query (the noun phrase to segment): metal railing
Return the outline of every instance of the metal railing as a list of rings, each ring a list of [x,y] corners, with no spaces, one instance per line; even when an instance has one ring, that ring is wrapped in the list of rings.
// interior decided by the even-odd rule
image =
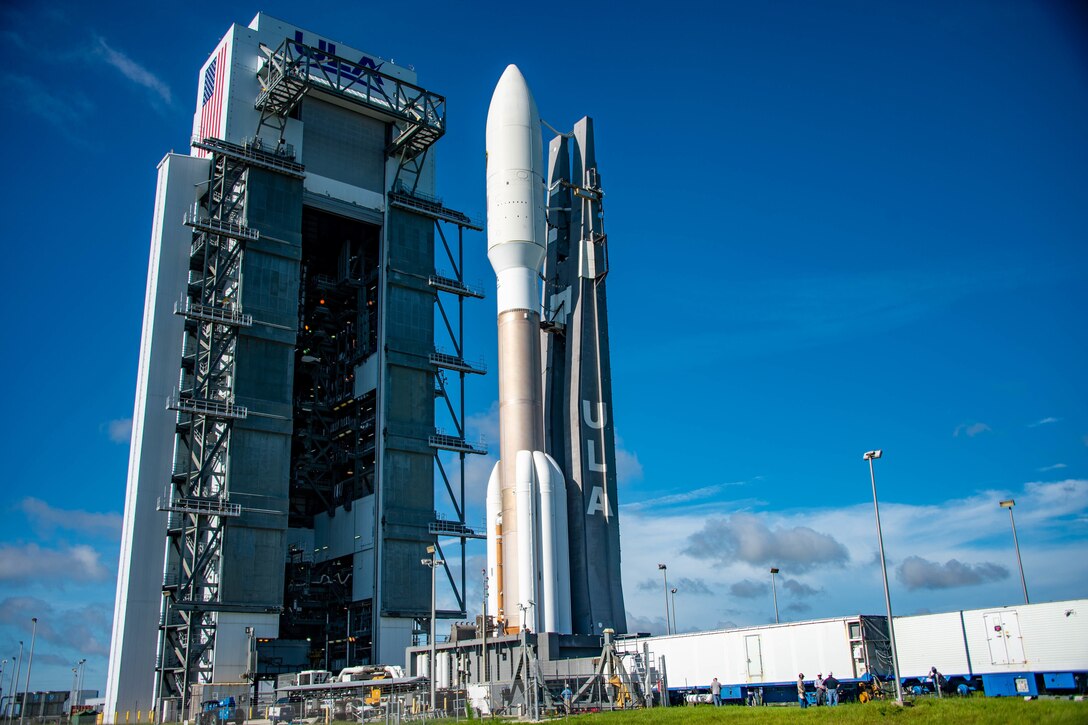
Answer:
[[[225,419],[245,419],[248,415],[248,408],[229,401],[209,400],[189,397],[175,393],[167,400],[167,408],[171,410]]]

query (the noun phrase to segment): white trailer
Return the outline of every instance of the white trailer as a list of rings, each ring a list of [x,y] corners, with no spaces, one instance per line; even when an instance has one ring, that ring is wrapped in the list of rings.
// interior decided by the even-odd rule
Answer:
[[[968,683],[979,676],[988,695],[1038,694],[1040,685],[1048,691],[1083,689],[1088,668],[1088,599],[989,608],[895,618],[895,629],[901,677],[908,680],[925,678],[933,667],[952,680],[961,679]]]
[[[645,641],[656,658],[664,657],[669,689],[673,691],[688,690],[706,690],[715,676],[723,686],[723,699],[740,699],[752,688],[770,688],[785,693],[785,698],[765,695],[767,701],[787,699],[801,672],[809,682],[818,674],[833,674],[843,683],[863,679],[871,672],[883,676],[891,670],[885,617],[853,616],[718,631],[625,639],[626,646],[640,648]]]

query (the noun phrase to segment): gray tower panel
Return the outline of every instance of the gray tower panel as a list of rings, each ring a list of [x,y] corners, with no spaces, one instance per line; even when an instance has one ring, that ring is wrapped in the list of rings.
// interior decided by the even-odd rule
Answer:
[[[430,576],[419,560],[434,539],[427,528],[434,515],[433,451],[426,442],[433,431],[434,409],[434,372],[428,357],[433,348],[434,293],[425,281],[434,268],[434,226],[432,220],[392,209],[388,213],[386,290],[385,347],[386,358],[384,396],[385,442],[382,465],[381,528],[383,565],[380,570],[381,614],[423,614],[429,609]]]
[[[261,413],[235,423],[230,438],[230,500],[252,510],[228,523],[223,538],[221,600],[227,603],[277,607],[282,604],[291,446],[291,409],[301,247],[302,181],[252,168],[248,173],[246,211],[249,226],[262,232],[261,239],[248,243],[244,252],[240,289],[242,308],[254,317],[254,325],[240,332],[237,351],[235,394],[237,402]]]
[[[333,104],[312,97],[305,99],[301,107],[304,125],[303,162],[309,172],[373,191],[382,192],[384,181],[384,154],[387,143],[386,124]]]

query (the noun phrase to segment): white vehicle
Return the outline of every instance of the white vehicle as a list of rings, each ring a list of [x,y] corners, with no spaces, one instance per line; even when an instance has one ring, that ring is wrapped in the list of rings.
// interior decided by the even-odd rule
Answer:
[[[301,717],[303,702],[301,697],[293,696],[285,696],[277,699],[273,705],[269,707],[267,714],[267,719],[273,723],[290,722]]]
[[[389,678],[400,678],[405,677],[403,667],[392,665],[369,665],[365,666],[356,666],[345,668],[337,675],[333,681],[340,682],[347,682]]]
[[[908,691],[920,695],[934,691],[930,671],[935,667],[945,679],[944,691],[965,693],[982,688],[989,696],[1019,696],[1045,693],[1083,693],[1088,691],[1088,599],[990,608],[894,618],[900,676]],[[740,701],[756,693],[766,702],[794,702],[798,674],[803,674],[811,692],[815,675],[835,673],[843,699],[853,698],[859,684],[875,676],[884,681],[894,678],[885,617],[863,615],[766,626],[620,640],[622,648],[640,650],[646,642],[654,658],[664,658],[669,691],[675,696],[709,692],[710,683],[716,676],[722,685],[722,700]]]
[[[722,700],[742,700],[754,689],[760,689],[764,702],[787,702],[796,700],[796,679],[803,672],[806,682],[831,671],[845,687],[864,679],[871,673],[883,677],[892,670],[885,617],[858,615],[854,616],[755,627],[622,640],[620,647],[641,649],[643,642],[648,643],[652,657],[664,658],[669,690],[673,693],[709,692],[710,683],[716,677],[722,685]]]
[[[909,687],[923,687],[933,666],[948,680],[950,685],[980,683],[988,696],[1038,695],[1042,692],[1084,691],[1088,683],[1088,599],[1082,599],[901,617],[895,617],[895,632],[901,676]]]

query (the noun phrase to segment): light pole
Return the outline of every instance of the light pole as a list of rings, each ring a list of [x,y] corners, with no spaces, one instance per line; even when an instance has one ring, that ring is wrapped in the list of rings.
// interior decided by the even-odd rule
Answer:
[[[429,558],[421,559],[421,563],[431,569],[431,576],[430,631],[429,637],[430,647],[430,709],[433,715],[436,708],[436,677],[437,673],[436,652],[436,578],[435,573],[437,567],[444,564],[443,560],[436,558],[436,547],[432,545],[426,548]]]
[[[8,662],[8,659],[3,659],[0,663],[0,718],[2,718],[3,708],[3,680],[4,670]]]
[[[520,632],[522,657],[521,671],[529,675],[523,675],[525,687],[526,705],[526,711],[534,721],[539,721],[539,696],[535,674],[534,662],[530,662],[530,656],[527,644],[527,637],[528,629],[526,623],[528,619],[527,612],[536,607],[534,600],[529,600],[524,604],[519,602],[517,606],[521,612],[521,628]]]
[[[999,506],[1003,508],[1007,508],[1009,512],[1018,564],[1025,602],[1025,604],[1030,604],[1019,547],[1013,514],[1013,508],[1016,502],[1012,499],[999,501]]]
[[[11,684],[11,695],[9,720],[14,720],[14,709],[18,694],[18,683],[21,672],[21,661],[24,645],[24,641],[19,641],[19,652],[17,662],[17,666],[13,674]]]
[[[32,617],[32,638],[29,651],[28,660],[28,670],[26,676],[26,683],[24,688],[22,704],[20,710],[20,725],[23,725],[27,696],[28,692],[32,666],[35,641],[36,637],[36,625],[38,621],[38,617]]]
[[[481,633],[481,652],[483,660],[482,675],[483,683],[489,683],[489,673],[487,643],[487,637],[489,625],[488,618],[488,581],[487,572],[486,568],[482,570],[483,582]]]
[[[675,599],[678,589],[673,586],[670,591],[672,595],[672,627],[674,633],[678,632],[676,621],[677,613]]]
[[[779,573],[780,569],[773,567],[770,570],[772,585],[772,591],[774,604],[775,618],[776,624],[780,624],[779,613],[777,602],[775,575]]]
[[[72,668],[73,679],[72,686],[70,693],[69,704],[69,712],[71,713],[75,703],[76,693],[76,689],[78,682],[79,665],[78,664]]]
[[[664,582],[664,589],[666,609],[666,618],[667,634],[672,634],[672,629],[670,616],[669,599],[669,588],[667,578],[667,564],[659,563],[657,568],[663,572]]]
[[[878,503],[873,464],[873,460],[882,457],[882,450],[875,450],[864,453],[863,457],[869,464],[874,502],[874,508],[886,604],[888,621],[888,627],[893,669],[896,691],[896,700],[898,704],[903,705],[902,686],[900,680],[890,595],[880,520]]]
[[[79,670],[77,686],[77,697],[76,706],[82,706],[82,696],[84,677],[86,658],[82,658],[78,664]]]

